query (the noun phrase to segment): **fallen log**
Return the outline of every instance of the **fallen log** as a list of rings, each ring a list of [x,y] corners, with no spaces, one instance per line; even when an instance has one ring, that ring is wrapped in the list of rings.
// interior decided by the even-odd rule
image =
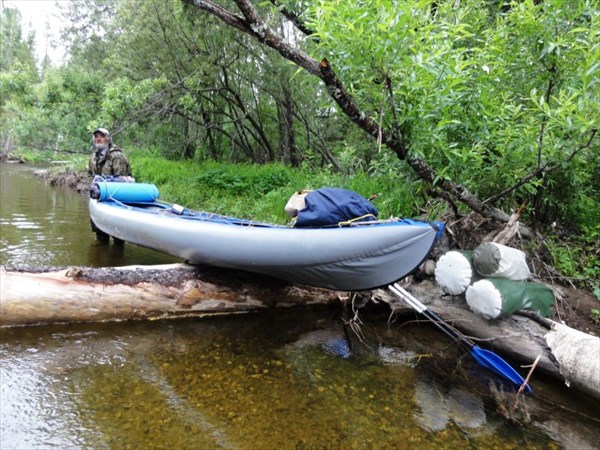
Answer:
[[[527,373],[528,367],[540,356],[535,370],[562,381],[568,386],[600,400],[600,338],[579,331],[562,324],[554,322],[532,313],[515,314],[507,318],[490,321],[475,315],[468,307],[465,300],[459,297],[445,296],[443,290],[432,281],[425,281],[407,288],[430,309],[441,316],[483,347],[488,348],[524,365],[520,372]],[[414,310],[385,290],[376,290],[372,298],[389,304],[393,314],[414,314]]]
[[[272,278],[241,272],[178,264],[159,266],[133,266],[113,268],[85,268],[81,267],[36,269],[29,268],[11,269],[0,267],[0,327],[24,325],[145,319],[159,319],[249,312],[272,307],[289,307],[305,305],[329,304],[340,301],[335,292],[316,288],[294,286]]]
[[[269,308],[334,304],[342,301],[341,293],[323,289],[291,285],[271,278],[243,272],[178,264],[160,266],[134,266],[115,268],[8,269],[0,266],[0,327],[40,324],[175,318],[251,312]],[[445,296],[440,287],[429,279],[408,288],[431,310],[453,324],[477,343],[517,362],[531,364],[540,356],[536,369],[556,379],[562,380],[569,386],[600,400],[600,339],[537,316],[516,314],[501,320],[487,321],[473,314],[462,298]],[[393,314],[414,314],[413,310],[386,290],[380,289],[368,293],[373,301],[383,301],[389,304]]]

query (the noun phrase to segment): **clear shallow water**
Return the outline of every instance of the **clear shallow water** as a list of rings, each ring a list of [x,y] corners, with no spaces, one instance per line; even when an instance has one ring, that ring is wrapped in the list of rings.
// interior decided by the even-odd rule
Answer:
[[[548,382],[534,381],[535,394],[518,405],[509,421],[498,410],[515,405],[513,393],[501,404],[490,393],[489,374],[474,365],[468,356],[463,356],[439,333],[427,326],[390,324],[376,316],[364,316],[363,339],[343,327],[342,310],[319,309],[167,322],[141,322],[17,328],[0,330],[0,449],[130,448],[243,449],[362,448],[598,448],[600,434],[597,405]],[[168,257],[129,245],[100,247],[89,230],[86,197],[68,191],[48,188],[23,166],[1,166],[0,245],[2,264],[51,265],[119,265],[170,262]]]
[[[354,337],[347,340],[340,322],[306,312],[288,312],[284,318],[274,314],[189,321],[69,326],[3,330],[0,350],[2,365],[2,407],[0,411],[2,448],[330,448],[477,448],[560,448],[540,421],[523,427],[510,423],[495,412],[492,402],[480,394],[483,384],[460,381],[445,362],[427,356],[429,351],[441,351],[443,345],[427,327],[408,328],[409,336],[378,324],[363,344]],[[582,431],[577,434],[580,443],[594,443]],[[547,420],[565,425],[558,416]]]
[[[48,187],[43,180],[35,176],[33,167],[19,164],[0,164],[0,264],[43,266],[51,266],[78,265],[100,267],[107,266],[121,266],[135,264],[157,264],[181,261],[179,259],[137,246],[131,245],[120,246],[113,243],[107,244],[96,241],[95,234],[91,232],[88,209],[88,198],[70,189]]]

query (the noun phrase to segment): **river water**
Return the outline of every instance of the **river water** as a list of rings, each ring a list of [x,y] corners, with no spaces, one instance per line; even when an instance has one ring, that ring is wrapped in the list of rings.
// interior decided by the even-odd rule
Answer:
[[[260,449],[497,448],[598,448],[600,437],[600,415],[596,404],[552,382],[535,379],[534,394],[516,402],[514,394],[490,393],[503,387],[430,327],[417,323],[387,322],[387,315],[364,315],[360,336],[343,323],[350,315],[341,309],[323,308],[190,320],[25,327],[0,330],[0,449]],[[107,245],[97,242],[90,230],[86,197],[65,189],[49,188],[25,165],[0,165],[0,264],[12,266],[107,266],[168,263],[178,260],[132,245]]]

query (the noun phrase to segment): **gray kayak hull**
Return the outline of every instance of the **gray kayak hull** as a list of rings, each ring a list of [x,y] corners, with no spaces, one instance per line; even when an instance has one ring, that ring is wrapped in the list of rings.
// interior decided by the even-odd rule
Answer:
[[[116,238],[178,257],[193,263],[248,271],[267,275],[288,281],[336,290],[364,290],[387,285],[405,276],[417,268],[427,258],[440,232],[441,224],[407,220],[346,227],[316,228],[295,228],[244,221],[232,222],[222,216],[203,213],[194,216],[186,217],[173,213],[169,205],[159,201],[143,205],[129,205],[118,202],[101,202],[90,198],[89,207],[91,220],[102,231]]]

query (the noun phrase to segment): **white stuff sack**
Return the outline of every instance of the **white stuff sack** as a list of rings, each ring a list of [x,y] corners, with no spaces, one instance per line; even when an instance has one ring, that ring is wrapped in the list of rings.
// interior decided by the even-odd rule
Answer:
[[[525,280],[530,277],[530,271],[527,265],[525,253],[517,249],[505,246],[497,243],[487,242],[475,248],[473,256],[473,265],[478,274],[484,277],[498,277],[516,281]]]
[[[435,272],[434,273],[437,284],[441,287],[443,291],[451,295],[459,295],[465,292],[469,286],[473,278],[472,257],[472,252],[449,251],[440,257],[436,264]]]
[[[465,295],[467,303],[471,310],[479,316],[488,320],[497,318],[501,316],[503,303],[501,294],[491,281],[487,280],[481,280],[468,287]]]
[[[284,210],[288,216],[293,218],[297,216],[298,212],[306,208],[306,204],[305,199],[306,195],[311,191],[309,190],[303,190],[294,193],[290,198],[285,206]]]

